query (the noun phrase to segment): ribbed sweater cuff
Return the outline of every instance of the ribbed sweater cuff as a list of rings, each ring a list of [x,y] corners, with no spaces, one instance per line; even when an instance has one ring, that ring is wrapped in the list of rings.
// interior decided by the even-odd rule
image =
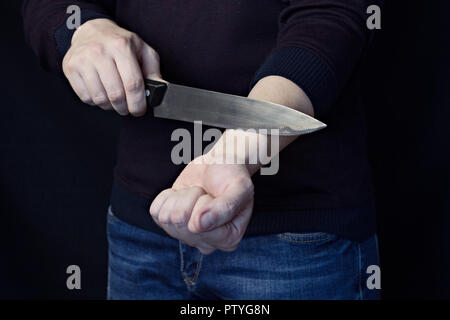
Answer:
[[[320,117],[324,115],[338,95],[338,85],[333,73],[324,60],[305,48],[295,47],[283,47],[272,53],[256,73],[251,83],[251,88],[260,80],[265,77],[273,75],[284,77],[292,81],[300,87],[309,97],[313,105],[316,117]]]
[[[57,46],[58,50],[63,58],[71,46],[71,41],[76,29],[70,29],[66,26],[66,20],[63,25],[58,28],[55,33],[55,39]],[[81,12],[81,25],[88,21],[101,18],[112,19],[107,15],[90,10],[82,9]]]

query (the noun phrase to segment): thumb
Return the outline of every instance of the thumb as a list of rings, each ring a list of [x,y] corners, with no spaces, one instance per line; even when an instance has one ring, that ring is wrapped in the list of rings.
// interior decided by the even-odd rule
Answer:
[[[148,45],[144,43],[144,44],[141,50],[140,60],[141,64],[141,68],[143,75],[145,79],[150,79],[159,81],[163,81],[160,71],[160,61],[158,53],[152,48]]]
[[[192,216],[191,231],[197,233],[210,231],[218,227],[226,224],[232,221],[241,208],[245,206],[252,201],[253,191],[253,185],[250,179],[238,179],[229,185],[222,194],[217,197],[201,210],[201,214],[196,214]]]

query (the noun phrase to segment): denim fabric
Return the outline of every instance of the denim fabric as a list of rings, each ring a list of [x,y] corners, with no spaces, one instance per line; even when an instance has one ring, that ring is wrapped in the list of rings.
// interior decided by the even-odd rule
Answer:
[[[288,233],[250,237],[245,237],[237,250],[231,253],[217,252],[207,256],[201,255],[197,249],[188,246],[177,240],[141,229],[121,221],[109,211],[107,224],[109,247],[108,299],[240,299],[378,299],[380,294],[378,289],[369,290],[365,284],[370,275],[365,272],[369,265],[379,265],[377,239],[375,235],[362,242],[353,241],[341,238],[335,235],[321,232],[307,233]]]

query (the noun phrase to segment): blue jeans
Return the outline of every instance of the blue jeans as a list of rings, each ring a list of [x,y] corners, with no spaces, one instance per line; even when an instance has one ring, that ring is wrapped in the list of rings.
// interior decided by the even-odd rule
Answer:
[[[197,249],[188,246],[177,240],[150,232],[125,223],[114,216],[110,210],[107,225],[109,246],[108,299],[187,299],[231,299],[246,300],[261,299],[265,300],[276,299],[378,299],[380,294],[378,289],[369,290],[366,284],[367,279],[370,275],[365,272],[369,265],[379,265],[377,239],[374,235],[363,242],[350,241],[331,234],[321,232],[307,233],[287,233],[244,238],[237,250],[231,253],[217,251],[208,256],[201,255]]]

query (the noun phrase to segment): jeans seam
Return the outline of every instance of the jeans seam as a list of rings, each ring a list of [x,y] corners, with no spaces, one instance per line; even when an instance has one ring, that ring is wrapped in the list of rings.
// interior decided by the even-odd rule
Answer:
[[[278,235],[278,239],[279,238],[284,241],[295,243],[314,243],[328,240],[332,239],[329,237],[315,239],[311,239],[299,240],[291,239],[287,237],[282,235]]]
[[[329,238],[327,238],[316,240],[309,240],[311,241],[303,240],[294,240],[283,238],[281,238],[281,240],[293,243],[305,244],[310,243],[315,243],[323,241],[329,240]]]
[[[362,300],[364,299],[362,285],[362,268],[361,251],[361,247],[359,242],[357,243],[358,253],[358,280],[359,290],[360,300]]]
[[[178,241],[179,243],[180,262],[180,271],[184,279],[184,259],[183,254],[182,245],[181,241]]]

